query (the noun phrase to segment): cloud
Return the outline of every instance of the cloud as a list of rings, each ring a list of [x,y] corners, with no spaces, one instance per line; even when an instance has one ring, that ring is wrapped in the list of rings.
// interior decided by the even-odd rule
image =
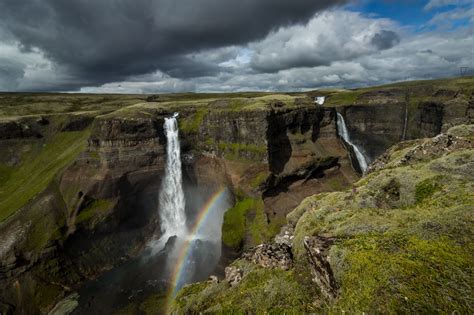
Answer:
[[[386,19],[367,18],[356,12],[333,10],[316,15],[308,24],[281,28],[264,39],[250,46],[255,51],[251,63],[253,69],[263,72],[274,72],[295,67],[327,66],[336,61],[353,59],[363,55],[372,54],[378,50],[391,48],[401,40],[394,31],[385,29],[395,27],[394,23]]]
[[[142,76],[133,77],[126,81],[120,82],[108,83],[98,87],[84,87],[80,89],[80,92],[87,93],[116,93],[139,94],[166,93],[170,93],[186,91],[196,91],[196,86],[194,82],[181,79],[173,78],[159,71],[155,72],[155,73]]]
[[[448,6],[455,6],[467,4],[471,3],[472,5],[472,1],[470,0],[431,0],[425,5],[424,9],[427,10],[431,10],[437,8]]]
[[[455,27],[458,22],[464,20],[470,23],[474,23],[474,7],[472,8],[458,8],[439,13],[433,16],[433,18],[426,24],[437,27],[442,27],[447,29]]]
[[[274,72],[266,72],[262,73],[249,70],[248,65],[237,68],[232,68],[232,72],[222,71],[215,75],[189,79],[182,79],[170,78],[163,74],[156,73],[154,77],[138,82],[127,82],[121,83],[121,92],[128,88],[130,92],[141,93],[175,92],[180,91],[211,92],[246,91],[290,91],[307,90],[328,87],[343,87],[350,88],[371,85],[377,85],[397,81],[420,79],[429,79],[459,75],[459,66],[472,65],[472,49],[474,41],[468,30],[460,30],[454,33],[432,32],[406,36],[398,45],[386,50],[375,50],[370,54],[364,55],[348,60],[333,61],[330,65],[322,65],[285,69]],[[109,84],[103,87],[94,88],[95,92],[115,92],[119,91]],[[149,79],[154,82],[145,82]]]
[[[44,0],[1,0],[0,5],[0,28],[12,35],[21,45],[23,53],[38,49],[44,53],[45,57],[66,72],[68,76],[76,78],[76,89],[84,84],[95,85],[127,79],[130,76],[152,72],[158,69],[175,77],[195,77],[216,74],[219,68],[209,63],[197,62],[186,55],[200,51],[235,45],[242,45],[265,37],[270,31],[279,27],[306,22],[317,12],[331,6],[345,3],[345,0],[328,0],[318,1],[296,0],[219,0],[182,0],[178,3],[174,0],[114,0],[92,1],[72,0],[66,1]],[[55,89],[70,89],[72,85],[58,86]]]
[[[17,88],[22,78],[24,77],[25,73],[24,69],[24,65],[20,63],[13,60],[2,58],[0,56],[0,91],[9,91],[13,90]]]
[[[374,35],[371,40],[371,44],[372,44],[378,48],[379,50],[383,50],[391,48],[398,44],[400,42],[400,38],[398,34],[393,31],[389,30],[381,30],[381,31],[375,34]]]
[[[416,31],[389,19],[356,12],[340,7],[323,10],[344,1],[306,1],[260,0],[256,1],[242,0],[238,2],[205,0],[202,6],[196,6],[196,1],[186,0],[178,5],[170,0],[138,0],[134,5],[124,0],[112,0],[96,2],[75,0],[67,2],[48,0],[27,0],[23,1],[3,0],[0,4],[0,90],[39,91],[75,91],[105,93],[154,93],[192,91],[201,92],[306,90],[324,87],[355,87],[411,79],[436,78],[457,75],[461,66],[473,67],[474,39],[469,29],[473,21],[468,17],[472,9],[458,8],[437,12],[425,26]],[[446,21],[455,22],[456,27],[443,27]]]

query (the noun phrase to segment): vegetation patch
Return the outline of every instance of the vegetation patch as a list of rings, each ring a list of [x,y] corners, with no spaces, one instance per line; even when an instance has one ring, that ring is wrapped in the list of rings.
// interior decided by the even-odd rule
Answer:
[[[0,222],[4,220],[26,204],[39,193],[42,192],[61,170],[74,160],[79,153],[85,150],[86,144],[86,140],[89,135],[89,131],[82,131],[78,132],[60,132],[44,143],[42,147],[36,150],[31,151],[23,160],[23,164],[11,171],[7,179],[0,188]]]
[[[350,313],[370,312],[381,313],[450,313],[455,311],[462,313],[469,313],[473,300],[469,283],[474,280],[471,267],[472,248],[466,248],[446,239],[424,240],[414,236],[409,237],[393,234],[386,235],[363,235],[340,245],[344,250],[346,268],[340,271],[341,275],[340,280],[342,289],[340,297],[332,308],[338,313],[342,311]]]
[[[193,114],[191,116],[181,120],[180,123],[180,129],[185,133],[191,133],[195,134],[199,132],[199,128],[208,110],[204,108],[200,108]]]
[[[254,246],[268,241],[278,233],[280,228],[282,224],[282,220],[285,221],[283,217],[281,220],[275,220],[270,223],[268,222],[267,217],[264,211],[264,205],[263,200],[259,199],[255,201],[255,206],[249,216],[248,215],[247,224],[248,228],[251,239],[250,238],[248,246]]]
[[[231,287],[224,281],[217,284],[203,283],[194,284],[184,287],[179,293],[172,306],[172,312],[183,314],[213,313],[224,314],[244,314],[248,313],[257,314],[301,314],[315,311],[314,298],[317,293],[314,285],[310,286],[303,286],[296,280],[297,276],[291,271],[285,271],[278,269],[265,269],[244,261],[238,261],[239,268],[246,270],[243,279],[238,285]]]
[[[350,105],[356,102],[361,93],[361,91],[353,90],[349,90],[345,91],[342,91],[334,93],[331,93],[327,98],[325,104],[327,106],[335,106],[346,105]]]
[[[0,187],[3,187],[10,177],[13,172],[14,172],[14,168],[5,164],[1,163],[0,164]]]
[[[415,198],[417,203],[420,203],[427,198],[431,196],[437,191],[439,190],[441,186],[438,182],[442,177],[438,176],[424,180],[416,185]]]
[[[223,152],[225,158],[229,160],[246,160],[255,158],[262,155],[266,154],[267,150],[266,146],[253,144],[237,143],[229,143],[220,141],[222,142],[218,142],[218,147],[219,151]]]
[[[269,175],[269,172],[267,171],[261,171],[263,172],[259,172],[250,182],[250,187],[254,188],[254,189],[258,188],[263,184],[264,184],[267,179]]]
[[[226,212],[224,216],[224,220],[222,228],[222,239],[225,245],[234,248],[239,248],[242,246],[245,235],[246,229],[246,215],[249,210],[255,208],[256,204],[255,200],[250,198],[246,198],[238,201],[235,206],[231,208]]]
[[[241,197],[233,208],[229,209],[225,214],[222,229],[222,239],[225,245],[234,248],[239,249],[243,246],[245,240],[245,245],[251,247],[268,241],[278,233],[281,226],[286,222],[285,217],[268,222],[267,217],[264,211],[264,204],[262,199],[256,198]]]
[[[89,206],[82,210],[80,212],[76,218],[76,223],[81,223],[87,221],[88,221],[101,215],[113,205],[113,202],[109,200],[105,199],[97,199],[99,200],[94,200]]]

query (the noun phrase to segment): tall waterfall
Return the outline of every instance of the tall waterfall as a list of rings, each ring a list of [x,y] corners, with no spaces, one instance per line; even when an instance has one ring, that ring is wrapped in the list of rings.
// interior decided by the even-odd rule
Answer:
[[[178,124],[177,119],[178,113],[175,113],[171,118],[165,118],[164,128],[167,139],[167,159],[165,169],[165,175],[161,187],[159,198],[161,228],[163,235],[162,239],[166,242],[169,237],[175,235],[182,236],[186,234],[185,198],[182,186],[182,175],[180,149]]]
[[[337,112],[337,121],[338,133],[339,135],[346,143],[352,147],[354,151],[359,165],[363,173],[365,173],[368,167],[366,159],[357,146],[351,141],[348,130],[343,117],[340,113]]]

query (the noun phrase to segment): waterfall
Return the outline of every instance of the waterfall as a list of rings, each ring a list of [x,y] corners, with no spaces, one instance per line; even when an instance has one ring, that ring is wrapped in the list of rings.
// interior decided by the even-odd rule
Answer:
[[[368,165],[367,164],[366,158],[364,156],[361,152],[357,145],[356,145],[351,141],[343,116],[339,113],[337,111],[337,126],[339,136],[350,146],[352,147],[356,156],[359,166],[364,174],[367,169]]]
[[[165,119],[164,127],[167,140],[167,159],[165,169],[165,175],[161,187],[159,198],[161,229],[163,235],[162,239],[166,242],[169,237],[175,235],[182,236],[187,234],[185,208],[185,200],[182,185],[182,175],[180,149],[178,124],[177,120],[178,112],[171,117]]]
[[[408,106],[406,102],[405,104],[405,108],[404,123],[402,137],[402,141],[405,141],[406,139],[407,126],[408,110]]]

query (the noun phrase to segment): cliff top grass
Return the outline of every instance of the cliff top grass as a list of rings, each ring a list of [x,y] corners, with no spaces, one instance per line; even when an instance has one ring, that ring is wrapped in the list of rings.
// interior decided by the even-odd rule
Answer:
[[[264,92],[208,93],[185,93],[148,95],[128,94],[102,94],[38,93],[0,93],[0,119],[29,116],[50,115],[68,113],[93,112],[99,114],[109,114],[113,117],[125,116],[123,117],[140,117],[151,114],[156,111],[172,111],[204,107],[210,110],[258,110],[267,109],[267,105],[275,101],[280,101],[286,106],[295,106],[295,98],[313,97],[317,95],[325,95],[327,98],[324,106],[337,106],[362,104],[386,102],[404,102],[407,93],[422,100],[428,100],[432,98],[441,99],[447,98],[445,93],[455,92],[459,91],[468,98],[474,90],[474,76],[432,80],[402,82],[385,85],[354,89],[325,89],[303,92],[290,92],[286,93]],[[380,92],[378,96],[376,92]]]
[[[231,309],[236,313],[251,313],[268,312],[293,313],[310,312],[326,314],[355,313],[469,313],[473,308],[472,284],[474,280],[474,215],[474,178],[471,171],[474,166],[474,149],[468,140],[474,135],[472,126],[457,126],[447,133],[464,136],[452,140],[457,149],[430,148],[425,145],[436,146],[441,142],[434,140],[419,140],[393,147],[389,154],[388,166],[376,170],[364,177],[350,190],[319,194],[306,198],[287,218],[290,224],[296,225],[293,251],[295,268],[289,271],[263,269],[249,262],[239,260],[233,263],[243,271],[242,282],[232,287],[225,280],[215,285],[209,282],[190,285],[180,290],[172,309],[178,312],[224,312]],[[339,288],[337,298],[329,301],[318,293],[315,282],[309,288],[307,283],[313,278],[309,273],[311,267],[302,241],[306,236],[330,237],[335,239],[335,243],[329,248],[328,259]],[[416,151],[422,155],[407,160],[408,150],[416,150],[420,145],[423,150]]]
[[[278,102],[282,106],[287,108],[296,106],[294,101],[299,97],[286,94],[265,94],[261,96],[243,98],[241,94],[230,95],[225,94],[223,95],[216,95],[212,98],[199,97],[195,99],[185,99],[165,100],[158,102],[141,102],[127,106],[122,107],[112,112],[106,113],[100,117],[104,119],[118,117],[137,118],[151,116],[157,113],[165,114],[169,114],[173,112],[187,112],[204,111],[208,112],[225,111],[251,111],[270,110],[270,104]],[[226,98],[222,97],[226,95]]]
[[[332,107],[352,105],[362,105],[398,102],[405,102],[408,96],[414,101],[418,102],[422,101],[439,100],[443,101],[454,98],[458,92],[466,98],[470,97],[474,90],[474,76],[467,76],[465,77],[451,78],[445,79],[412,81],[400,82],[384,85],[354,89],[342,90],[325,89],[311,92],[311,95],[325,95],[327,98],[324,105]]]

